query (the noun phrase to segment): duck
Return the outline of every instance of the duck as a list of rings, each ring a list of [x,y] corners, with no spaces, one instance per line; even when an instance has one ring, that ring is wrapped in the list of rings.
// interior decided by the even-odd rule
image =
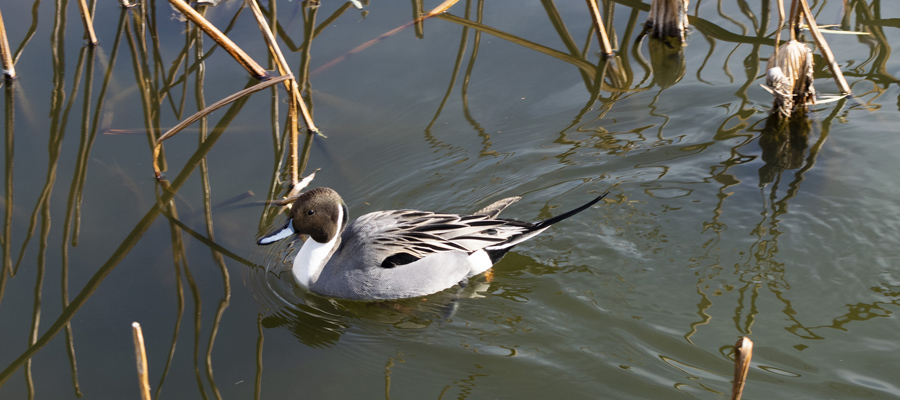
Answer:
[[[501,199],[470,215],[404,209],[370,212],[349,223],[348,208],[338,193],[331,188],[317,187],[301,193],[292,203],[287,224],[257,239],[257,245],[268,245],[291,237],[298,238],[303,234],[307,237],[293,261],[291,271],[296,283],[314,293],[328,297],[352,300],[384,300],[419,297],[439,292],[459,284],[464,286],[468,279],[488,271],[513,247],[545,231],[552,225],[584,211],[605,197],[608,191],[579,207],[551,218],[533,223],[499,218],[499,213],[522,198],[517,196]]]

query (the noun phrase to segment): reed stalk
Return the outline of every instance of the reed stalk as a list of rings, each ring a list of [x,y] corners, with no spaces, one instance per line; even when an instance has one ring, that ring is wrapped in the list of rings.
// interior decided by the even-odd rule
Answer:
[[[752,356],[753,343],[748,337],[743,337],[735,343],[735,371],[732,392],[731,400],[740,400],[742,395]]]
[[[16,85],[9,84],[4,87],[5,103],[4,113],[5,119],[4,123],[5,145],[5,149],[4,216],[2,232],[2,247],[0,249],[3,253],[2,258],[2,267],[0,267],[0,300],[2,302],[5,285],[12,274],[11,241],[11,229],[14,206],[13,191],[14,150],[15,112],[15,89]]]
[[[851,90],[840,69],[840,67],[837,63],[830,48],[819,30],[808,4],[806,0],[799,0],[799,4],[800,10],[806,20],[813,38],[820,50],[820,52],[828,64],[829,68],[832,72],[835,81],[844,96],[851,94]]]
[[[351,50],[314,70],[311,75],[314,75],[341,62],[350,56],[358,53],[385,39],[394,35],[426,19],[442,14],[460,0],[446,0],[424,15],[399,27],[393,29]]]
[[[199,111],[167,131],[167,132],[158,138],[153,149],[153,166],[157,179],[162,179],[161,171],[158,165],[158,160],[163,141],[176,134],[192,123],[202,118],[216,110],[241,98],[248,95],[275,85],[292,78],[292,75],[282,75],[282,76],[265,81],[231,95]]]
[[[2,58],[2,66],[3,72],[7,79],[11,80],[16,78],[16,72],[14,66],[11,49],[9,45],[6,33],[5,26],[3,22],[2,13],[0,13],[0,58]]]
[[[148,367],[144,342],[141,326],[138,322],[133,322],[132,326],[133,330],[133,338],[135,350],[136,364],[142,400],[151,400],[148,372]]]
[[[160,398],[162,387],[171,368],[173,361],[185,307],[184,294],[184,287],[182,281],[182,269],[186,267],[187,263],[183,238],[181,231],[173,221],[177,218],[177,210],[173,202],[169,201],[163,205],[163,213],[169,220],[169,226],[174,270],[175,274],[176,294],[177,303],[176,308],[177,312],[167,359],[160,376],[155,392],[155,398]]]
[[[230,277],[224,258],[221,253],[211,248],[213,260],[220,270],[223,280],[223,287],[224,297],[220,301],[214,318],[207,348],[206,358],[205,362],[206,366],[207,377],[210,383],[212,391],[216,399],[223,399],[214,379],[212,356],[215,341],[223,315],[230,303],[231,292]],[[212,211],[211,196],[211,188],[208,167],[205,157],[201,162],[200,167],[200,173],[203,197],[203,210],[207,236],[211,241],[215,240]],[[198,92],[198,99],[203,92]],[[202,83],[199,78],[197,83]]]
[[[799,24],[799,11],[798,13],[799,5],[799,0],[792,0],[790,12],[789,17],[789,23],[790,27],[789,34],[789,38],[792,42],[796,40],[797,31]]]
[[[785,21],[785,11],[784,7],[783,0],[777,0],[778,17],[779,15],[778,23],[776,31],[774,51],[773,55],[776,59],[778,55],[778,49],[780,45],[780,41],[781,33],[783,29]]]
[[[289,157],[291,164],[290,171],[291,183],[296,184],[299,180],[298,153],[298,142],[297,138],[298,132],[297,109],[299,111],[310,134],[320,133],[314,122],[310,112],[302,98],[296,80],[292,78],[285,82],[285,87],[291,99],[290,116],[290,125]],[[290,69],[284,56],[256,0],[246,0],[252,11],[272,53],[275,58],[277,67],[282,75],[289,74]]]
[[[464,26],[461,35],[459,48],[457,54],[455,63],[452,71],[447,90],[438,107],[433,118],[425,128],[425,132],[431,132],[431,129],[438,119],[442,110],[450,96],[455,85],[464,57],[468,41],[468,36],[469,28]],[[465,10],[464,18],[468,20],[470,15],[471,2],[467,2]]]
[[[254,399],[258,400],[260,398],[262,383],[263,361],[263,347],[264,341],[263,326],[262,322],[263,318],[262,314],[258,314],[257,321],[257,327],[258,337],[256,345],[256,370],[254,392]]]
[[[86,37],[90,45],[95,45],[99,43],[94,30],[93,26],[92,17],[87,5],[86,0],[79,0],[79,7],[84,25],[85,25]]]
[[[264,79],[269,77],[268,73],[248,55],[218,29],[185,2],[181,0],[168,0],[173,7],[198,26],[229,53],[233,57],[254,77],[258,79]]]
[[[499,30],[490,26],[467,20],[451,14],[441,14],[438,18],[464,26],[467,26],[477,30],[522,46],[538,52],[558,59],[571,64],[575,66],[589,74],[595,74],[597,66],[590,63],[582,57],[578,57],[544,46]],[[321,67],[312,73],[314,74],[323,69],[323,67]],[[330,64],[335,62],[333,60]]]
[[[153,205],[123,240],[106,262],[95,272],[79,293],[37,340],[24,351],[12,362],[0,372],[0,386],[4,385],[13,374],[53,339],[84,305],[106,278],[132,250],[154,222],[163,211],[158,205]],[[209,136],[188,160],[182,170],[174,180],[167,185],[159,200],[163,204],[171,201],[188,179],[201,159],[206,156],[244,104],[246,99],[238,98],[225,114],[223,118]],[[205,396],[201,386],[201,395]],[[193,285],[191,277],[188,282]],[[200,315],[198,310],[195,315]]]
[[[542,0],[541,2],[552,24],[568,51],[573,57],[584,58],[584,55],[575,42],[564,22],[555,5],[552,0]],[[586,88],[590,89],[594,85],[589,74],[583,70],[579,70]],[[480,31],[476,31],[476,35],[480,35]],[[475,22],[481,23],[483,21],[479,20]]]
[[[602,53],[608,57],[613,55],[613,51],[600,13],[599,7],[596,0],[586,0],[588,5],[599,42]]]

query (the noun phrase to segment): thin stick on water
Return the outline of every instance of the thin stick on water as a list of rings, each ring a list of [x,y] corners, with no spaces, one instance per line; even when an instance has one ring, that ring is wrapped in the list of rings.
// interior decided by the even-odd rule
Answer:
[[[92,17],[89,10],[87,5],[86,0],[79,0],[79,8],[81,12],[82,19],[85,26],[86,33],[87,39],[90,45],[94,45],[98,44],[98,40],[95,33],[93,26]]]
[[[264,68],[263,68],[218,29],[186,3],[181,0],[168,0],[172,5],[187,18],[197,25],[233,57],[253,76],[258,79],[264,79],[269,76]]]
[[[836,83],[840,89],[842,94],[847,95],[851,94],[851,90],[840,69],[840,67],[837,63],[830,48],[819,30],[808,4],[806,0],[799,0],[800,5],[800,9],[806,20],[813,38],[820,50],[820,52],[828,64],[833,74]]]
[[[267,88],[294,77],[288,74],[262,82],[249,88],[242,90],[223,99],[201,110],[184,120],[161,136],[156,141],[153,151],[153,166],[157,179],[161,179],[162,175],[158,165],[158,159],[163,141],[176,134],[189,125],[203,117],[224,106],[233,102],[242,97]]]
[[[297,127],[296,120],[296,111],[294,106],[298,108],[306,126],[310,134],[315,134],[320,133],[314,122],[309,110],[300,94],[297,82],[293,78],[285,82],[285,86],[290,95],[293,99],[292,103],[291,128],[289,156],[291,163],[290,175],[292,184],[298,183],[299,179]],[[290,69],[263,14],[262,13],[256,0],[246,0],[255,17],[272,53],[276,59],[279,72],[283,75],[290,73]]]
[[[613,51],[600,13],[599,7],[596,0],[586,0],[590,10],[596,32],[601,48],[603,54],[608,57],[613,55]]]
[[[780,42],[781,32],[783,29],[785,21],[785,12],[784,7],[783,0],[777,0],[779,20],[777,27],[773,57],[777,59]]]
[[[421,21],[438,15],[444,12],[460,0],[446,0],[424,15],[399,27],[393,29],[367,42],[360,45],[344,54],[321,66],[312,72],[311,75],[315,75],[341,62],[350,56],[356,54],[381,41],[396,34]]]
[[[146,352],[144,344],[144,340],[141,327],[138,322],[133,322],[132,326],[133,330],[133,337],[135,350],[137,369],[142,400],[151,400],[148,372],[147,373],[148,367],[146,356]]]
[[[740,400],[742,395],[752,356],[753,343],[748,337],[743,337],[735,343],[735,370],[731,400]]]
[[[792,0],[791,3],[789,18],[788,22],[789,28],[789,41],[796,41],[796,32],[798,28],[799,23],[798,14],[798,0]]]
[[[9,79],[15,79],[16,75],[11,49],[9,45],[2,16],[0,12],[0,58],[2,58],[2,67],[4,75]]]

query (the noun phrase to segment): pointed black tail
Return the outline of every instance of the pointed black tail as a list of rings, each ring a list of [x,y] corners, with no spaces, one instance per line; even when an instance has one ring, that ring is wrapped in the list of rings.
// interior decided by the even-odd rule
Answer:
[[[590,207],[598,202],[610,193],[607,191],[602,194],[596,198],[581,206],[577,208],[567,212],[551,218],[536,223],[534,229],[539,230],[550,226],[551,225],[568,218]]]
[[[562,214],[539,222],[534,224],[525,224],[531,225],[528,232],[519,235],[509,239],[509,240],[498,245],[486,247],[485,250],[493,263],[497,263],[512,247],[539,234],[550,226],[558,222],[568,218],[590,207],[598,202],[610,193],[607,191],[601,195],[585,204],[577,208]]]

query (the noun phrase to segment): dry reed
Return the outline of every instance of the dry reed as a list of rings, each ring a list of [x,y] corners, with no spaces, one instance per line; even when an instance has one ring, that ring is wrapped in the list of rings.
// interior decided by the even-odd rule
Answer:
[[[168,0],[172,5],[187,18],[197,25],[233,57],[253,76],[258,79],[263,79],[269,76],[265,69],[263,68],[218,29],[186,3],[181,0]]]
[[[2,58],[2,67],[4,75],[9,79],[16,79],[16,73],[13,62],[11,49],[9,45],[6,33],[5,26],[3,22],[2,13],[0,13],[0,58]]]
[[[753,343],[748,337],[743,337],[735,343],[735,372],[731,400],[740,400],[744,387],[749,369],[752,353]]]
[[[208,115],[214,111],[245,96],[278,84],[294,77],[291,75],[284,75],[260,83],[231,95],[201,110],[184,120],[161,136],[156,141],[153,151],[153,166],[157,179],[162,179],[162,172],[158,165],[158,161],[161,148],[163,141],[176,134],[192,123]]]
[[[396,34],[424,20],[441,14],[448,10],[453,5],[460,0],[446,0],[424,15],[399,27],[393,29],[377,37],[362,44],[316,69],[311,73],[314,75],[341,62],[350,56],[358,53],[387,38]]]
[[[604,24],[601,17],[599,7],[596,0],[586,0],[593,22],[594,26],[600,45],[602,53],[607,56],[612,56],[613,52]]]
[[[151,400],[148,372],[148,367],[146,353],[142,331],[140,324],[137,321],[132,324],[136,360],[136,364],[142,400]]]
[[[839,66],[836,61],[830,48],[819,30],[808,4],[806,0],[799,0],[799,4],[800,10],[807,21],[811,33],[815,42],[833,74],[836,83],[840,89],[842,94],[849,95],[851,90],[842,73]]]
[[[296,184],[299,180],[297,133],[297,114],[296,109],[298,109],[310,134],[316,134],[320,133],[314,122],[310,112],[303,99],[299,91],[298,83],[292,78],[284,82],[285,86],[291,101],[291,132],[289,143],[290,151],[289,157],[291,165],[290,175],[292,184]],[[276,41],[271,29],[265,19],[256,0],[245,0],[251,9],[266,40],[269,48],[276,61],[277,68],[282,75],[289,74],[290,69],[284,56]]]
[[[813,62],[811,50],[804,44],[795,40],[791,40],[783,45],[768,62],[767,67],[766,83],[763,87],[775,96],[773,109],[785,117],[789,117],[796,108],[815,103],[815,90],[813,84]]]
[[[94,30],[93,26],[92,17],[89,10],[87,5],[86,0],[79,0],[79,7],[84,25],[85,25],[86,37],[90,45],[95,45],[99,43]]]

